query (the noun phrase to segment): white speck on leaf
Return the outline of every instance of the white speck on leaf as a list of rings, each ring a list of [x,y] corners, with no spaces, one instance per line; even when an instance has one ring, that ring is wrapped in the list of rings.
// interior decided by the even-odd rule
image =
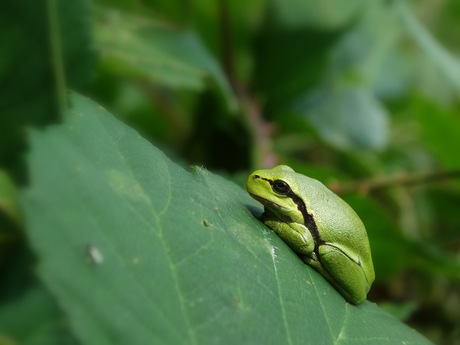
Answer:
[[[102,254],[98,248],[90,244],[89,243],[86,247],[86,252],[88,261],[91,263],[96,264],[100,264],[103,262],[104,258]]]

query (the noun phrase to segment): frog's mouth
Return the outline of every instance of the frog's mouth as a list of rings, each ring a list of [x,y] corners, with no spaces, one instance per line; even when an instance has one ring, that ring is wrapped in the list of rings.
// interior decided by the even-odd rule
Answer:
[[[273,208],[278,209],[288,210],[289,209],[270,200],[266,199],[254,194],[250,193],[249,193],[252,197],[263,205],[269,208]]]

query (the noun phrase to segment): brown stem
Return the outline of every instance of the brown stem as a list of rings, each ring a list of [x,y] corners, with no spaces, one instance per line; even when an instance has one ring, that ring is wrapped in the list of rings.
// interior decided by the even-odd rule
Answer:
[[[241,107],[242,116],[244,116],[247,127],[252,137],[253,142],[252,163],[253,167],[262,168],[272,167],[278,160],[277,156],[273,153],[271,145],[271,137],[273,133],[273,126],[265,121],[262,112],[261,106],[245,85],[238,78],[235,67],[235,56],[232,35],[232,23],[230,10],[229,10],[227,0],[220,0],[219,5],[220,17],[221,21],[222,63],[228,79]]]
[[[237,85],[236,86],[237,80],[235,68],[233,43],[231,23],[231,15],[228,7],[227,0],[220,0],[219,5],[219,12],[221,25],[220,26],[221,45],[222,53],[222,63],[224,70],[231,85],[234,91],[236,91]]]
[[[330,189],[338,194],[344,194],[354,192],[358,192],[364,194],[380,189],[396,186],[408,186],[433,182],[443,181],[441,180],[460,178],[460,170],[451,170],[453,171],[414,173],[402,173],[394,176],[378,178],[342,184],[335,182],[330,184]]]

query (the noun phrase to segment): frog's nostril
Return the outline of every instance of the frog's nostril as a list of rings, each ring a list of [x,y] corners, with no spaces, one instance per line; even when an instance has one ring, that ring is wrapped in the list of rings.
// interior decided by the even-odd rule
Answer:
[[[253,178],[256,179],[261,177],[258,175],[254,175]]]

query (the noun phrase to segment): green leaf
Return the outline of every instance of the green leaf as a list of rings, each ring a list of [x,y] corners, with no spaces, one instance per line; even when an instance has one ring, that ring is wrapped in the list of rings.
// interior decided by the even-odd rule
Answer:
[[[295,28],[308,26],[329,30],[348,24],[362,9],[366,5],[365,1],[359,0],[355,0],[344,2],[340,0],[306,1],[298,0],[272,0],[269,2],[272,11],[276,13],[279,21],[286,27]]]
[[[378,99],[370,90],[363,87],[348,85],[341,85],[339,83],[334,85],[327,85],[323,88],[316,91],[299,104],[299,109],[315,128],[326,142],[340,149],[355,149],[380,150],[384,148],[387,142],[388,132],[388,120],[386,110]]]
[[[304,17],[304,27],[288,30],[284,27],[279,28],[270,22],[268,31],[271,35],[263,43],[262,48],[261,63],[257,65],[256,75],[266,93],[266,103],[270,111],[283,106],[300,113],[316,130],[324,141],[337,148],[344,150],[382,150],[387,144],[389,129],[387,111],[374,91],[379,82],[384,60],[391,54],[398,31],[394,29],[394,14],[388,11],[387,6],[380,2],[374,2],[360,7],[360,15],[354,17],[353,25],[338,29],[320,32],[311,30],[308,26],[307,16],[302,10],[302,5],[293,0],[297,6],[292,12]],[[283,15],[283,9],[273,13],[275,24]],[[285,112],[279,112],[279,117],[285,116]],[[279,65],[284,68],[275,68]]]
[[[31,150],[29,158],[32,185],[22,195],[28,235],[40,261],[39,273],[69,316],[75,333],[84,344],[217,344],[431,344],[427,340],[369,301],[357,306],[350,305],[316,272],[305,264],[278,238],[251,214],[261,214],[261,209],[240,187],[201,168],[195,168],[191,174],[176,165],[134,131],[116,120],[102,108],[87,99],[74,95],[72,99],[73,106],[62,125],[52,127],[43,132],[31,131]]]
[[[303,95],[314,85],[322,79],[327,67],[327,55],[331,47],[342,33],[338,31],[328,32],[319,32],[308,29],[295,31],[273,28],[269,18],[266,24],[268,28],[264,31],[259,40],[254,79],[258,89],[263,93],[263,98],[266,103],[265,107],[269,113],[275,113],[281,109],[291,108],[293,102]]]
[[[117,72],[123,71],[129,74],[147,78],[161,85],[176,88],[184,88],[202,92],[208,81],[213,81],[218,85],[230,109],[234,110],[236,106],[236,101],[226,78],[218,63],[201,41],[192,31],[175,29],[169,27],[162,23],[143,17],[124,14],[115,11],[101,10],[99,19],[96,23],[96,37],[103,59],[112,65]]]
[[[394,24],[394,15],[388,11],[387,6],[380,2],[374,2],[364,7],[358,21],[351,29],[347,31],[333,49],[328,68],[317,88],[310,93],[302,95],[298,104],[300,112],[305,116],[326,142],[340,149],[382,150],[388,142],[389,123],[387,111],[374,90],[380,80],[382,73],[384,61],[392,54],[398,32]]]
[[[415,95],[411,100],[411,105],[415,118],[418,122],[420,127],[420,135],[425,145],[439,162],[444,169],[459,169],[458,152],[458,139],[460,135],[460,121],[457,110],[450,110],[423,97]]]
[[[422,51],[437,67],[444,77],[456,91],[458,95],[460,91],[460,61],[442,46],[417,19],[412,12],[405,0],[393,1],[394,5],[395,11],[406,28],[407,32],[418,45]]]
[[[0,164],[10,166],[20,160],[19,149],[23,149],[24,127],[31,124],[44,124],[56,119],[58,106],[56,81],[57,65],[64,66],[67,86],[78,88],[88,80],[94,57],[91,47],[89,33],[90,25],[89,0],[63,1],[55,1],[39,0],[35,1],[21,0],[4,0],[0,6],[0,43],[2,50],[0,61],[0,78],[2,85],[2,91],[0,95],[0,107],[1,111],[0,124],[2,131],[0,138]],[[56,19],[60,29],[50,33],[50,6],[55,6]],[[59,56],[52,57],[51,48],[54,43]],[[52,36],[58,42],[49,42]]]
[[[397,45],[401,34],[401,29],[397,22],[395,13],[390,10],[385,2],[379,1],[374,1],[367,4],[363,9],[356,23],[347,32],[334,48],[332,56],[330,70],[326,78],[332,76],[338,79],[350,79],[350,75],[355,82],[359,82],[364,87],[381,93],[386,96],[395,96],[406,86],[407,66],[397,67],[402,64],[400,50]]]
[[[336,0],[319,2],[292,0],[272,0],[267,3],[267,9],[262,29],[258,36],[256,48],[256,60],[254,64],[254,82],[269,114],[275,114],[281,110],[291,109],[292,103],[302,96],[324,77],[328,67],[330,50],[345,33],[352,21],[356,20],[356,11],[361,9],[359,5],[362,1],[352,1],[343,6],[341,2]]]

